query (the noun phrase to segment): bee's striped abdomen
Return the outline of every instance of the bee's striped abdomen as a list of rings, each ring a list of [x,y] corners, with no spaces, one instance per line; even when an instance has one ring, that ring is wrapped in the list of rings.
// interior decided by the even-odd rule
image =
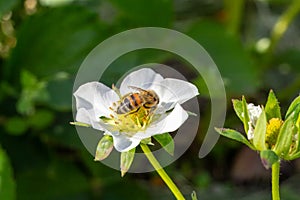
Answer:
[[[125,114],[135,110],[142,106],[142,100],[138,93],[134,93],[124,98],[117,109],[117,114]]]

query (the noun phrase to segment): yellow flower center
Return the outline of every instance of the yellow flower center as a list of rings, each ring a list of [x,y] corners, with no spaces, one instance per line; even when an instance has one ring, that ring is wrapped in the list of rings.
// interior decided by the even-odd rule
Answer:
[[[114,131],[118,131],[123,133],[129,136],[133,136],[136,133],[140,131],[145,131],[146,129],[153,119],[153,112],[150,112],[150,110],[143,107],[140,107],[138,110],[131,113],[121,114],[117,114],[115,111],[115,115],[111,115],[111,118],[107,119],[103,119],[104,122],[108,124],[113,125],[114,129]]]
[[[267,124],[266,137],[266,143],[270,149],[271,148],[275,145],[275,144],[277,140],[278,135],[281,127],[283,123],[283,121],[281,119],[277,118],[271,118]]]

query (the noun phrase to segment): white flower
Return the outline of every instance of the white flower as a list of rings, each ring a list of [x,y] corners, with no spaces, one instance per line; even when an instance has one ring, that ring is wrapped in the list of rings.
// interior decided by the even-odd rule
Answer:
[[[185,81],[171,78],[164,78],[159,74],[148,68],[144,68],[133,72],[124,78],[120,86],[120,90],[112,89],[99,82],[90,82],[80,86],[74,94],[76,101],[76,106],[77,112],[76,117],[76,121],[88,124],[94,128],[106,132],[103,134],[112,135],[114,146],[118,152],[123,152],[128,151],[138,145],[141,140],[148,138],[154,135],[174,131],[182,125],[188,117],[188,113],[179,105],[199,94],[195,85]],[[137,87],[146,90],[153,90],[159,96],[159,103],[154,111],[150,111],[142,106],[139,110],[133,113],[125,114],[117,114],[116,110],[125,95],[139,92],[132,87]]]
[[[250,120],[249,120],[248,124],[249,128],[247,132],[247,136],[249,140],[253,139],[254,135],[254,131],[257,121],[259,117],[262,112],[262,110],[261,106],[255,106],[254,104],[250,103],[251,104],[247,104],[247,108]]]

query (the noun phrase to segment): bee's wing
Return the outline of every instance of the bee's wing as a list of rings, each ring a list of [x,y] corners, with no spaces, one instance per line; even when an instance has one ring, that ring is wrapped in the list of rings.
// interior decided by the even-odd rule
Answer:
[[[147,92],[147,91],[141,88],[133,86],[129,86],[127,87],[138,91]]]

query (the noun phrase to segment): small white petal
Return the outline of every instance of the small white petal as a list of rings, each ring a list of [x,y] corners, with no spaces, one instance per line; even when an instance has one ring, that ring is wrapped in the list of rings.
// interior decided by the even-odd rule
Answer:
[[[257,121],[259,117],[262,112],[262,110],[261,106],[256,106],[252,103],[251,103],[247,105],[248,113],[249,113],[249,117],[251,122],[254,126],[256,125],[256,121]]]
[[[133,137],[129,137],[125,135],[123,135],[119,133],[111,133],[112,137],[113,137],[113,141],[115,149],[120,152],[125,152],[130,150],[134,148],[139,144],[141,140],[137,139]]]
[[[247,132],[247,136],[248,140],[250,140],[254,138],[254,129],[252,124],[250,120],[248,123],[249,128]]]
[[[181,104],[176,104],[175,108],[172,111],[151,124],[144,132],[139,132],[133,136],[135,138],[140,140],[151,137],[152,136],[158,134],[175,131],[176,130],[185,122],[188,117],[188,115],[186,111],[179,105]]]
[[[138,70],[131,73],[125,77],[121,84],[120,89],[121,94],[124,95],[129,93],[133,91],[129,87],[129,86],[133,86],[138,87],[145,89],[146,89],[150,88],[153,84],[153,83],[162,81],[163,79],[163,77],[162,76],[151,69],[149,68],[145,68]]]
[[[170,78],[166,78],[158,84],[153,85],[152,89],[157,93],[160,99],[160,105],[166,111],[172,109],[175,105],[177,103],[181,104],[194,97],[198,95],[198,90],[196,86],[186,81]],[[161,113],[161,110],[157,112]]]
[[[76,99],[76,107],[78,111],[81,108],[90,109],[94,109],[95,114],[99,117],[104,116],[109,117],[112,111],[108,108],[113,105],[111,104],[114,102],[118,101],[119,99],[118,95],[110,88],[101,83],[97,82],[89,82],[79,87],[77,91],[74,94],[74,95]]]

